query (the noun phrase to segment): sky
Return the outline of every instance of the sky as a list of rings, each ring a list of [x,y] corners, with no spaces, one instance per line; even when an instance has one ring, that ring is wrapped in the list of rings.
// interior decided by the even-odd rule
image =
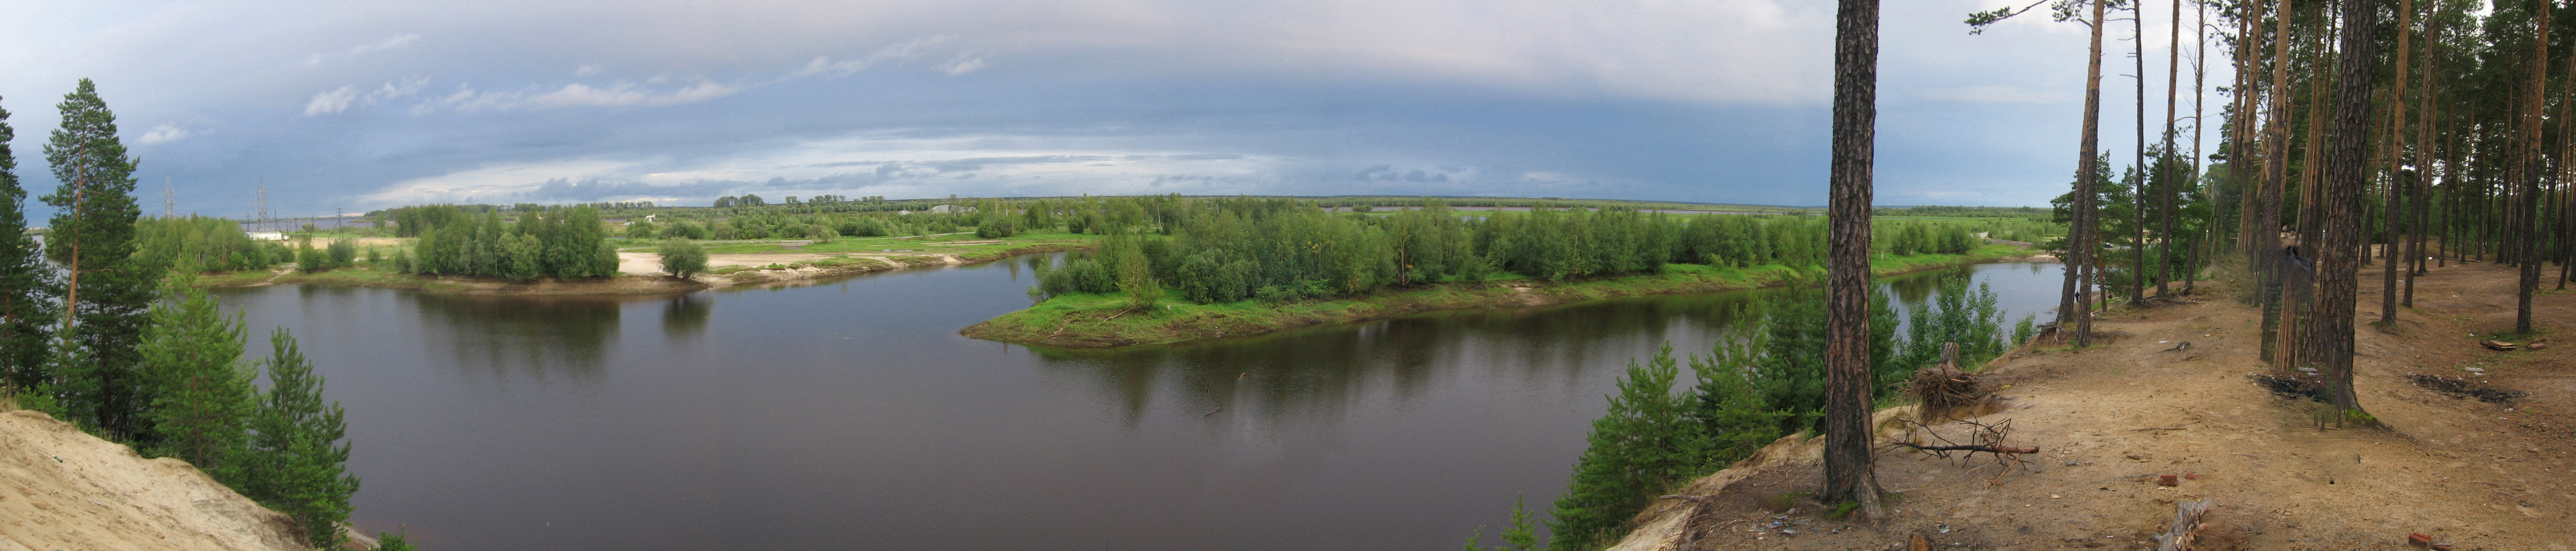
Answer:
[[[0,0],[0,107],[11,111],[21,176],[33,196],[56,186],[40,147],[59,120],[53,105],[82,78],[94,78],[139,166],[144,212],[158,215],[166,185],[179,213],[243,217],[264,185],[281,215],[326,215],[432,202],[517,203],[635,201],[704,206],[720,195],[974,197],[1100,194],[1407,195],[1595,198],[1805,206],[1825,203],[1835,5],[1828,0],[1369,0],[1231,1],[1097,0],[705,0],[372,2]],[[2088,34],[2082,24],[2047,20],[2044,8],[1971,37],[1964,14],[2005,5],[1999,0],[1909,0],[1884,3],[1875,179],[1877,204],[2042,206],[2064,190],[2075,165]],[[2104,142],[2121,166],[2136,143],[2131,23],[2115,20],[2106,43]],[[2150,140],[2162,127],[2169,4],[2149,2],[2146,21]],[[2191,116],[2191,12],[2185,12],[2180,116]],[[2223,50],[2212,48],[2210,87],[2227,82]],[[2204,99],[2213,118],[2226,96]]]

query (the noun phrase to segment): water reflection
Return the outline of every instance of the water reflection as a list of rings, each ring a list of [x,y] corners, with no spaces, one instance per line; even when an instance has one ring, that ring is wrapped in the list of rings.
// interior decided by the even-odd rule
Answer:
[[[1700,353],[1755,322],[1767,291],[1622,299],[1535,308],[1445,312],[1247,338],[1128,350],[1035,349],[958,337],[955,329],[1021,307],[1035,255],[993,265],[892,272],[673,296],[568,299],[431,296],[385,289],[265,288],[226,290],[225,305],[244,308],[253,327],[290,326],[330,381],[327,393],[349,407],[354,471],[369,481],[354,518],[365,529],[407,527],[432,547],[470,549],[1060,548],[1284,549],[1427,548],[1452,545],[1476,524],[1493,522],[1516,494],[1542,505],[1558,491],[1621,367],[1670,340],[1678,353]],[[1995,284],[2008,308],[2054,305],[2055,268],[1989,265],[1967,272]],[[1016,496],[997,509],[991,495]]]
[[[1273,427],[1299,417],[1333,417],[1359,395],[1375,391],[1399,403],[1413,401],[1440,379],[1493,377],[1552,385],[1595,378],[1624,367],[1635,350],[1669,341],[1703,343],[1732,335],[1760,318],[1759,303],[1772,290],[1716,294],[1631,298],[1532,308],[1427,313],[1360,325],[1310,328],[1263,336],[1162,347],[1102,350],[1036,349],[1038,359],[1057,376],[1079,380],[1131,425],[1156,403],[1155,395],[1171,393],[1181,410],[1219,419],[1249,415],[1259,427]],[[1706,352],[1692,347],[1686,344],[1678,352]]]
[[[1132,428],[1167,395],[1169,407],[1218,422],[1247,415],[1265,431],[1300,418],[1331,418],[1364,393],[1384,393],[1398,403],[1413,401],[1440,379],[1495,377],[1559,386],[1615,376],[1640,353],[1671,341],[1677,355],[1708,355],[1712,344],[1746,338],[1763,317],[1763,301],[1784,289],[1760,289],[1725,293],[1621,298],[1541,307],[1427,313],[1362,324],[1307,328],[1260,336],[1166,346],[1095,350],[1032,348],[1050,376],[1076,382]],[[2008,323],[2037,303],[2027,284],[2044,284],[2054,267],[2035,264],[1970,266],[1884,279],[1880,287],[1901,316],[1906,307],[1937,298],[1942,278],[1974,277],[2003,289],[2022,289],[2003,305]]]
[[[669,298],[664,303],[662,325],[667,335],[673,337],[694,337],[703,332],[711,316],[715,300],[710,297],[703,297],[697,294],[689,294]]]
[[[613,300],[474,297],[406,293],[424,323],[448,340],[432,345],[428,353],[452,355],[456,367],[481,370],[496,378],[521,376],[544,380],[559,376],[578,381],[596,381],[605,367],[605,351],[615,340],[623,308]]]

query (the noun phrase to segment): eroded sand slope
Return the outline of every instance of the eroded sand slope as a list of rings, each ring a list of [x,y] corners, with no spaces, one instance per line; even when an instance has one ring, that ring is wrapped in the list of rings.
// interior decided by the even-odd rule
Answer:
[[[170,458],[144,459],[128,447],[96,438],[41,413],[22,410],[0,414],[0,551],[71,550],[301,550],[286,517],[232,491],[184,461]]]

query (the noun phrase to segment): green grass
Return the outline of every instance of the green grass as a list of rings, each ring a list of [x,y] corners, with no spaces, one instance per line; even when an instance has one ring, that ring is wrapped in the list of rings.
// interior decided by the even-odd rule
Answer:
[[[1195,304],[1182,299],[1176,291],[1168,291],[1157,309],[1131,313],[1123,295],[1078,293],[1058,296],[964,329],[965,336],[998,341],[1072,347],[1102,347],[1170,343],[1266,333],[1303,326],[1373,320],[1426,311],[1550,304],[1629,296],[1714,292],[1775,286],[1787,281],[1821,279],[1822,269],[1769,265],[1746,268],[1718,268],[1701,265],[1668,264],[1661,273],[1557,282],[1497,277],[1481,283],[1446,283],[1344,298],[1276,303],[1254,300],[1222,304]],[[2016,246],[1989,245],[1962,255],[1914,255],[1881,258],[1873,264],[1874,275],[1883,276],[1999,260],[2031,253]]]
[[[198,284],[203,286],[222,287],[256,285],[265,282],[277,284],[311,284],[354,287],[367,286],[421,289],[430,291],[451,290],[461,286],[415,275],[393,272],[388,261],[382,270],[362,263],[349,267],[320,272],[293,271],[280,275],[264,270],[212,273],[199,275]]]

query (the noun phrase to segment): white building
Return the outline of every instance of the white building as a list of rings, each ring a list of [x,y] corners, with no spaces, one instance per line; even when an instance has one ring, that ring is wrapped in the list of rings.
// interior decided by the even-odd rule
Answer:
[[[250,239],[256,241],[283,241],[287,240],[286,235],[280,232],[245,232]]]

